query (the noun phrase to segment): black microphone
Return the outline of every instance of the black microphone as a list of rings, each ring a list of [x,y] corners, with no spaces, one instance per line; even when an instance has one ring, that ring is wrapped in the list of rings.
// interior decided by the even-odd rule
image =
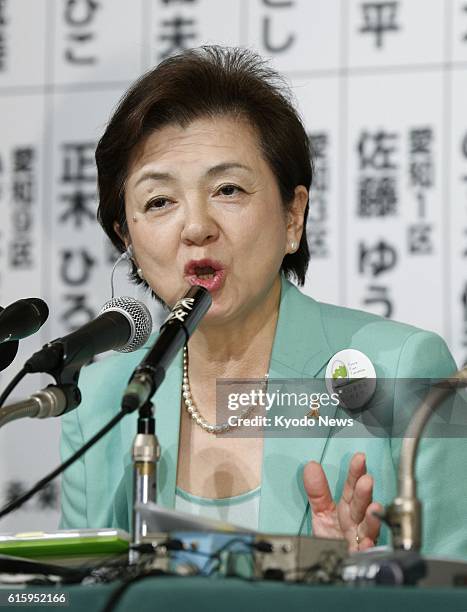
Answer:
[[[7,307],[0,313],[0,343],[19,340],[37,332],[47,319],[49,312],[47,305],[41,298],[27,298],[18,300]]]
[[[5,342],[0,346],[0,371],[1,371],[8,367],[13,361],[17,353],[19,345],[19,341],[11,341]],[[0,306],[0,313],[4,311],[4,308]]]
[[[117,350],[123,352],[129,352],[139,349],[148,339],[152,330],[152,318],[146,306],[142,303],[130,297],[118,297],[107,302],[102,309],[99,316],[68,335],[50,342],[26,361],[24,368],[28,373],[39,372],[53,373],[70,365],[77,368],[87,363],[97,354],[110,350]]]
[[[159,335],[154,345],[147,355],[133,373],[122,400],[122,410],[131,412],[138,409],[145,404],[158,388],[164,379],[168,367],[177,353],[188,340],[213,301],[209,291],[200,286],[192,286],[182,299],[177,301],[169,315],[161,327]]]
[[[12,341],[8,342],[5,342],[0,345],[0,371],[1,371],[8,367],[13,361],[17,353],[19,345],[19,341]]]

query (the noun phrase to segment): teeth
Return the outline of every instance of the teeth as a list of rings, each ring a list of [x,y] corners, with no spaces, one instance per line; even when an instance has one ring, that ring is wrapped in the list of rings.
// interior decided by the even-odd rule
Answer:
[[[198,278],[208,280],[206,279],[211,279],[216,275],[213,273],[210,273],[206,274],[197,274]]]

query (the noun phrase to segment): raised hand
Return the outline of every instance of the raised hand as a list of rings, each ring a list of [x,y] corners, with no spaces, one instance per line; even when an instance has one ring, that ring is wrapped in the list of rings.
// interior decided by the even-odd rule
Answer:
[[[305,466],[304,473],[304,484],[312,512],[312,529],[315,536],[347,539],[349,546],[349,551],[363,550],[376,545],[376,541],[380,530],[380,520],[373,515],[374,512],[383,513],[381,504],[372,502],[373,484],[373,478],[366,472],[366,461],[364,453],[355,453],[352,458],[341,498],[337,503],[333,500],[324,471],[319,463],[312,461]]]

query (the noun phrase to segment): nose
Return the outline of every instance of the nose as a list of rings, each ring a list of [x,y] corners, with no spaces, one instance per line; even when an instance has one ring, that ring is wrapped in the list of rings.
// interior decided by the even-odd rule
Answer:
[[[219,229],[215,220],[209,210],[209,204],[205,202],[196,202],[187,203],[184,210],[185,214],[183,227],[181,233],[181,241],[188,246],[192,245],[201,246],[209,243],[217,239],[219,233]]]

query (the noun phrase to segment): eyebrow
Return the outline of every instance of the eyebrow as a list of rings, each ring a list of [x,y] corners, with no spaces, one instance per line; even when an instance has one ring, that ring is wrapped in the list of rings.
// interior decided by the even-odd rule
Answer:
[[[204,176],[206,178],[210,178],[231,169],[242,169],[252,174],[252,170],[249,166],[236,162],[224,162],[216,165],[208,169]],[[142,182],[149,179],[162,181],[173,182],[177,179],[172,174],[164,172],[147,171],[137,181],[135,186],[139,185]]]

